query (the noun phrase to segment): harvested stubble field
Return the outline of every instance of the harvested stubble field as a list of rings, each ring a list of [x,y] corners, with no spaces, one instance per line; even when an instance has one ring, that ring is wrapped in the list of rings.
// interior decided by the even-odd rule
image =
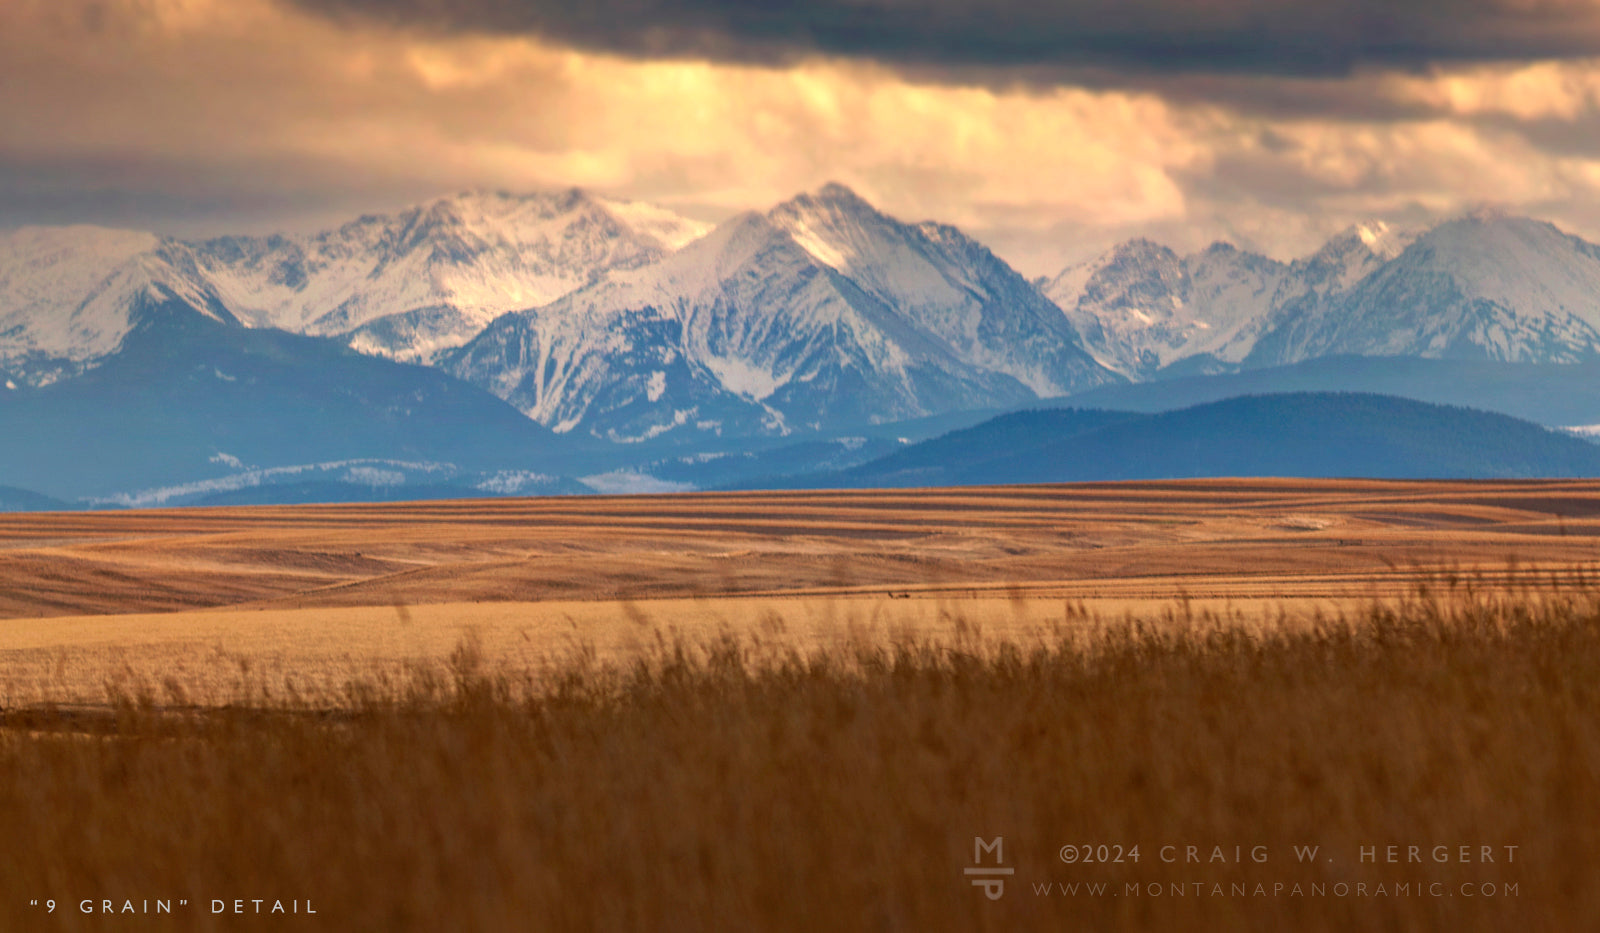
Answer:
[[[921,492],[721,495],[0,517],[0,708],[0,818],[14,862],[0,877],[0,928],[119,928],[135,920],[100,911],[189,901],[138,926],[205,930],[257,925],[231,912],[235,899],[315,906],[272,924],[320,929],[1505,929],[1592,929],[1599,920],[1600,584],[1600,483],[1432,483],[1221,481]],[[1012,875],[972,877],[976,840],[997,837]],[[996,901],[970,881],[1004,879]]]
[[[1036,638],[1079,602],[1100,618],[1153,615],[1182,598],[1194,609],[1250,621],[1289,613],[1336,612],[1407,592],[1419,574],[1466,569],[1489,573],[1518,560],[1523,568],[1572,569],[1600,563],[1600,482],[1403,483],[1370,481],[1219,480],[926,491],[711,494],[0,516],[0,701],[101,700],[107,680],[180,678],[196,701],[230,693],[246,672],[252,682],[296,680],[306,690],[336,686],[355,674],[443,657],[469,633],[493,657],[524,665],[586,645],[611,658],[649,643],[658,628],[698,641],[724,632],[764,631],[803,646],[896,633],[948,637],[958,617],[992,635]]]

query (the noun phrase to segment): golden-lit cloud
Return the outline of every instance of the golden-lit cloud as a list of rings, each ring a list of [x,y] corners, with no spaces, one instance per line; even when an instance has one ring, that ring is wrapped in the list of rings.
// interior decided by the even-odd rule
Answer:
[[[1576,61],[1548,61],[1509,65],[1501,64],[1458,69],[1448,73],[1422,76],[1400,74],[1388,78],[1388,91],[1394,98],[1460,117],[1499,115],[1525,121],[1544,120],[1576,121],[1600,112],[1600,60]]]
[[[218,230],[314,215],[319,221],[362,207],[390,207],[453,189],[580,186],[664,203],[707,219],[764,207],[829,180],[844,181],[893,214],[955,222],[1047,268],[1063,252],[1143,229],[1200,239],[1223,234],[1283,256],[1304,248],[1335,227],[1361,219],[1451,212],[1488,201],[1557,218],[1583,231],[1600,228],[1600,164],[1581,143],[1600,130],[1600,66],[1589,60],[1506,62],[1289,78],[1271,75],[1105,76],[1093,82],[976,80],[929,74],[865,56],[797,55],[779,62],[585,48],[515,31],[429,31],[409,22],[326,17],[278,0],[6,0],[0,4],[0,222],[76,220]],[[1018,245],[1030,237],[1056,245],[1030,251]]]
[[[815,60],[785,69],[685,61],[639,61],[556,48],[525,38],[430,38],[388,28],[353,31],[258,0],[130,0],[120,3],[69,1],[8,6],[0,14],[0,117],[8,128],[0,148],[8,159],[200,163],[210,170],[292,171],[307,165],[358,185],[421,187],[578,185],[729,210],[763,206],[833,177],[857,184],[890,207],[981,222],[985,210],[1131,222],[1182,213],[1183,197],[1170,172],[1196,167],[1205,157],[1183,125],[1188,119],[1151,94],[1065,89],[1003,93],[987,89],[914,84],[875,66]]]

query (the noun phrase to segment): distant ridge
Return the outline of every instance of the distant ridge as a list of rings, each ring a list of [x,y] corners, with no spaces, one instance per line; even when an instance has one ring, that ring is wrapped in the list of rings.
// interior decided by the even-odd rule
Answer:
[[[28,490],[10,486],[0,486],[0,512],[68,511],[79,508],[73,504]]]
[[[783,488],[944,486],[1240,476],[1406,478],[1418,479],[1572,477],[1600,475],[1600,446],[1510,416],[1363,393],[1293,393],[1239,397],[1158,414],[1070,409],[1024,411],[1009,414],[919,444],[841,473],[802,477],[782,483]]]
[[[1493,411],[1552,427],[1600,424],[1600,360],[1569,364],[1518,363],[1486,360],[1451,360],[1385,356],[1332,356],[1313,359],[1294,364],[1218,374],[1166,378],[1140,383],[1103,387],[1045,403],[1054,406],[1113,409],[1154,413],[1245,395],[1340,391],[1396,396],[1424,402]]]

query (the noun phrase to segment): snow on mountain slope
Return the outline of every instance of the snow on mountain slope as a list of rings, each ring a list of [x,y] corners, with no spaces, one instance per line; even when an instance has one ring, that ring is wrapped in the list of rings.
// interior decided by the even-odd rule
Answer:
[[[734,275],[762,245],[737,222],[729,222],[658,265],[637,272],[620,273],[544,307],[504,315],[463,348],[445,356],[441,363],[450,371],[506,399],[530,417],[563,433],[586,421],[589,432],[613,441],[643,441],[691,423],[705,430],[753,431],[780,430],[781,423],[758,404],[771,390],[757,374],[723,366],[725,375],[745,391],[727,391],[713,369],[722,361],[716,352],[704,352],[695,360],[686,353],[685,310],[698,306],[725,275]]]
[[[1523,218],[1481,213],[1450,221],[1427,232],[1343,291],[1334,289],[1314,302],[1286,302],[1270,334],[1263,337],[1250,359],[1265,365],[1333,354],[1393,355],[1554,363],[1573,362],[1600,354],[1600,248],[1558,230],[1554,225]]]
[[[1254,343],[1246,348],[1246,358],[1254,365],[1274,365],[1265,361],[1276,359],[1295,338],[1296,332],[1310,332],[1328,324],[1339,312],[1337,302],[1365,279],[1402,254],[1420,233],[1375,221],[1351,226],[1332,238],[1316,252],[1291,263],[1255,335]]]
[[[1042,287],[1084,337],[1087,347],[1103,365],[1132,378],[1142,378],[1179,361],[1199,357],[1235,364],[1248,353],[1284,281],[1286,268],[1273,260],[1219,243],[1186,258],[1146,239],[1137,239],[1118,246],[1097,259],[1067,269]]]
[[[1019,274],[955,227],[932,222],[908,225],[886,216],[844,186],[830,183],[814,194],[803,194],[771,210],[767,219],[810,254],[903,318],[905,322],[934,339],[965,365],[1010,376],[1040,396],[1062,395],[1080,385],[1102,382],[1107,377],[1082,348],[1078,334],[1060,321],[1055,309]]]
[[[599,198],[575,190],[531,195],[463,194],[388,216],[368,216],[315,236],[226,237],[190,243],[146,233],[87,227],[25,228],[0,234],[0,383],[40,384],[77,373],[114,352],[135,322],[137,307],[174,296],[206,316],[234,323],[339,338],[359,350],[408,361],[428,362],[441,350],[462,344],[502,312],[544,304],[609,272],[651,263],[705,232],[706,226],[649,205]]]
[[[140,271],[139,259],[159,243],[152,234],[80,226],[57,228],[25,228],[0,234],[0,356],[8,358],[35,355],[81,360],[111,351],[127,329],[127,308],[110,298],[126,287],[126,279]]]
[[[761,214],[742,214],[657,264],[619,273],[540,308],[505,316],[443,362],[451,371],[489,389],[549,426],[616,439],[641,440],[677,429],[776,432],[848,421],[885,421],[962,408],[1013,402],[1116,380],[1083,352],[1069,324],[1025,280],[959,231],[935,224],[905,225],[884,216],[843,186],[830,185]]]
[[[228,237],[194,243],[99,228],[33,228],[0,233],[0,385],[42,385],[80,372],[113,354],[143,318],[180,309],[235,325],[333,337],[367,353],[439,365],[494,392],[546,426],[629,442],[706,432],[780,433],[812,426],[891,420],[1066,394],[1121,379],[1287,363],[1330,354],[1379,354],[1567,363],[1600,354],[1600,249],[1538,221],[1478,213],[1419,234],[1374,223],[1351,227],[1311,255],[1286,264],[1220,243],[1186,257],[1146,240],[1130,241],[1037,287],[956,228],[889,218],[842,185],[828,185],[760,213],[743,214],[710,231],[660,208],[569,191],[529,195],[465,194],[308,236]]]
[[[1176,367],[1196,372],[1251,366],[1281,365],[1333,354],[1469,358],[1542,363],[1574,362],[1600,353],[1600,249],[1541,221],[1480,212],[1420,232],[1375,223],[1352,226],[1311,255],[1285,265],[1220,243],[1186,258],[1145,239],[1124,243],[1092,262],[1070,268],[1042,286],[1084,336],[1086,345],[1104,365],[1137,379]]]
[[[1195,374],[1235,369],[1244,363],[1275,366],[1329,353],[1411,353],[1436,356],[1439,351],[1397,332],[1376,336],[1401,313],[1429,317],[1441,311],[1420,294],[1388,294],[1390,311],[1374,314],[1366,325],[1366,340],[1354,334],[1349,298],[1383,274],[1417,282],[1440,275],[1434,259],[1403,260],[1420,234],[1377,221],[1348,227],[1313,254],[1286,264],[1220,242],[1187,257],[1143,238],[1129,241],[1088,262],[1071,267],[1040,286],[1084,336],[1085,344],[1105,366],[1136,379],[1183,371]],[[1497,291],[1511,307],[1538,300],[1531,283],[1522,279]],[[1462,268],[1487,269],[1496,264],[1485,256],[1454,259]],[[1549,238],[1531,250],[1570,250],[1575,247]],[[1535,261],[1528,252],[1498,261],[1527,264]],[[1444,237],[1450,224],[1435,232]]]
[[[1207,355],[1225,364],[1236,364],[1246,356],[1269,321],[1268,315],[1292,271],[1270,258],[1238,249],[1226,243],[1217,243],[1185,261],[1190,275],[1190,305],[1199,311],[1195,318],[1196,333],[1190,344],[1196,354]]]
[[[1318,251],[1291,264],[1291,275],[1277,302],[1280,306],[1299,300],[1323,301],[1348,292],[1368,276],[1399,256],[1418,236],[1420,232],[1394,228],[1380,222],[1352,226],[1329,240]]]
[[[689,219],[651,203],[600,197],[593,197],[594,201],[624,226],[640,236],[654,239],[669,252],[679,249],[708,232],[712,225]]]
[[[206,287],[175,273],[155,254],[162,241],[152,234],[92,227],[76,226],[53,228],[24,228],[0,234],[0,371],[8,380],[25,385],[42,385],[71,374],[114,351],[139,320],[141,308],[176,297],[207,317],[233,321]]]
[[[574,190],[539,194],[472,193],[444,199],[391,216],[367,216],[334,230],[308,237],[224,238],[193,244],[170,244],[164,255],[170,262],[202,278],[249,323],[313,335],[345,337],[358,350],[410,361],[428,362],[440,351],[464,343],[501,313],[545,304],[611,270],[635,267],[654,261],[703,233],[706,227],[652,206],[601,198]]]

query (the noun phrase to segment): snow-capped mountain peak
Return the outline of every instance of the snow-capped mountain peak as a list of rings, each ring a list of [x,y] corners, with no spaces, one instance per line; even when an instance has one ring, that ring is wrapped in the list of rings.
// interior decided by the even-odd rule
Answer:
[[[547,303],[613,270],[638,267],[658,259],[704,232],[705,226],[649,205],[596,197],[578,189],[542,193],[466,192],[389,216],[373,215],[310,237],[230,238],[182,246],[179,261],[191,266],[254,326],[273,326],[309,334],[343,337],[359,350],[427,363],[439,352],[465,342],[502,313]]]
[[[1169,248],[1143,237],[1119,244],[1093,260],[1072,266],[1044,285],[1044,290],[1083,335],[1088,348],[1103,365],[1131,377],[1142,377],[1182,359],[1201,356],[1228,364],[1247,354],[1257,321],[1275,293],[1282,273],[1280,264],[1225,243],[1215,243],[1198,253],[1183,258]]]
[[[195,242],[96,228],[34,228],[0,233],[0,384],[36,385],[73,375],[114,354],[142,322],[192,312],[228,326],[271,328],[334,338],[366,352],[437,365],[486,388],[552,429],[630,442],[691,433],[778,433],[815,426],[893,419],[1056,396],[1110,381],[1292,362],[1329,354],[1376,354],[1567,362],[1600,356],[1600,249],[1541,221],[1478,211],[1421,232],[1374,221],[1349,226],[1313,254],[1286,264],[1221,242],[1185,256],[1149,239],[1129,240],[1036,286],[959,229],[933,221],[902,222],[835,182],[762,211],[743,213],[711,229],[658,207],[568,190],[531,193],[469,191],[305,236],[227,237]]]
[[[829,181],[814,191],[799,194],[775,208],[774,213],[789,211],[809,211],[861,218],[888,219],[878,208],[847,185],[836,181]]]
[[[1569,362],[1597,355],[1600,342],[1600,249],[1541,221],[1494,212],[1474,212],[1438,226],[1415,238],[1399,253],[1320,305],[1285,318],[1279,335],[1266,347],[1267,359],[1299,359],[1329,353],[1481,358],[1531,362]]]
[[[1088,347],[1103,364],[1138,379],[1181,364],[1186,371],[1202,372],[1242,365],[1277,365],[1332,354],[1483,358],[1535,362],[1571,362],[1600,354],[1600,248],[1568,235],[1548,223],[1494,211],[1475,211],[1424,231],[1373,221],[1348,226],[1311,255],[1286,264],[1220,244],[1184,258],[1146,239],[1131,240],[1090,261],[1066,269],[1042,287],[1084,335]]]
[[[842,421],[884,420],[1056,394],[1116,379],[1087,358],[1070,326],[1033,287],[986,249],[949,226],[900,223],[837,184],[758,213],[741,214],[660,262],[611,275],[542,308],[505,316],[445,361],[450,370],[503,396],[534,418],[559,430],[581,430],[615,440],[644,440],[671,431],[781,431]]]
[[[1348,226],[1335,234],[1320,249],[1302,259],[1296,259],[1296,264],[1342,269],[1337,276],[1345,288],[1354,285],[1362,276],[1403,253],[1425,231],[1396,226],[1383,221],[1366,221]]]
[[[1385,261],[1395,258],[1415,239],[1417,232],[1395,227],[1382,220],[1354,225],[1351,230],[1373,255]]]
[[[771,223],[787,232],[793,241],[819,262],[847,275],[853,264],[860,262],[862,250],[872,250],[875,230],[880,233],[893,222],[846,186],[831,181],[814,193],[802,194],[773,208],[766,216]]]
[[[306,236],[224,237],[187,242],[143,233],[82,227],[32,228],[0,234],[0,371],[33,382],[78,369],[114,351],[132,325],[133,306],[155,294],[182,300],[204,315],[305,334],[340,338],[361,351],[426,363],[441,351],[464,343],[500,314],[547,303],[612,272],[651,264],[703,234],[707,226],[646,204],[594,196],[577,189],[526,194],[474,191],[442,198],[389,215],[367,215],[330,230]]]

